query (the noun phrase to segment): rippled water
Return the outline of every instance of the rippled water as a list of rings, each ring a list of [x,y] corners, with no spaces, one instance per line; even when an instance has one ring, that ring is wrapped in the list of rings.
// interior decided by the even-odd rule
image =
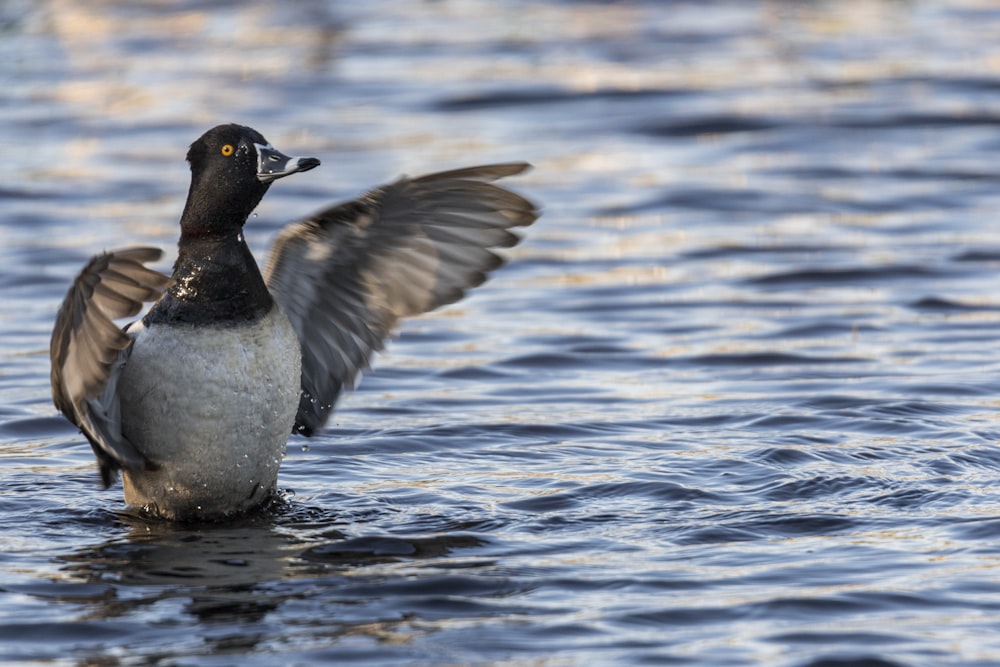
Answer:
[[[332,663],[456,665],[747,664],[794,666],[1000,664],[1000,421],[1000,277],[1000,9],[985,0],[938,2],[499,2],[239,3],[181,0],[151,4],[10,0],[0,3],[0,138],[4,146],[0,215],[0,662],[23,665],[302,665]],[[184,527],[148,522],[125,511],[119,488],[101,491],[90,448],[50,404],[47,349],[51,321],[68,284],[88,256],[105,248],[145,242],[173,249],[187,181],[186,146],[206,128],[230,120],[253,125],[284,151],[321,157],[322,169],[274,186],[246,232],[260,256],[280,224],[396,176],[499,160],[529,159],[537,169],[514,184],[546,210],[492,281],[458,305],[409,323],[320,438],[291,440],[280,481],[287,499],[271,513],[228,526]]]

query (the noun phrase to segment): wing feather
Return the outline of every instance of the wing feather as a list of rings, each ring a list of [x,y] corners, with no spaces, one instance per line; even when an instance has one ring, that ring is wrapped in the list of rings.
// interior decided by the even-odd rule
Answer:
[[[504,259],[492,249],[513,247],[521,239],[510,228],[531,225],[540,214],[532,202],[491,182],[523,172],[530,167],[525,162],[471,167],[400,180],[285,227],[276,238],[264,272],[268,288],[291,321],[299,337],[303,353],[302,394],[295,428],[308,436],[324,425],[343,387],[352,385],[401,320],[461,299],[466,290],[484,282],[488,273],[502,265]]]
[[[102,254],[91,259],[69,289],[57,316],[50,344],[52,394],[56,407],[85,434],[97,457],[105,486],[112,482],[118,469],[149,467],[149,463],[121,433],[121,419],[117,388],[118,380],[131,348],[132,338],[114,323],[114,319],[136,316],[145,302],[155,300],[171,282],[169,277],[145,267],[144,263],[158,260],[163,253],[157,248],[135,247]]]

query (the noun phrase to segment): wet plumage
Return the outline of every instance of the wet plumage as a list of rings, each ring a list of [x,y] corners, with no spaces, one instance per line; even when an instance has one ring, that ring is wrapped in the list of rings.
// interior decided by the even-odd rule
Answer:
[[[242,236],[242,226],[274,180],[318,166],[316,158],[290,158],[277,151],[256,131],[236,124],[212,128],[190,147],[192,181],[182,218],[177,260],[169,277],[143,266],[160,258],[157,248],[132,248],[104,253],[91,261],[72,285],[58,314],[51,342],[53,402],[79,428],[93,447],[106,486],[123,470],[127,502],[171,519],[215,519],[265,504],[274,491],[279,463],[290,432],[311,435],[324,426],[344,386],[350,387],[401,320],[455,301],[503,262],[493,249],[511,247],[520,240],[510,229],[532,224],[538,213],[528,200],[492,183],[528,169],[524,163],[479,166],[400,180],[286,226],[277,237],[262,275]],[[112,320],[137,315],[148,301],[156,302],[140,321],[122,331]]]

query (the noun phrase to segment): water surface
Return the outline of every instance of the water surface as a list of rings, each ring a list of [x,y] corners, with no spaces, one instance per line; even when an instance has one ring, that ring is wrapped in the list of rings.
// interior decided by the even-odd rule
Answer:
[[[989,2],[490,2],[248,3],[181,1],[152,5],[11,1],[0,4],[0,139],[6,148],[0,197],[0,661],[21,665],[625,665],[984,665],[1000,663],[1000,464],[998,400],[1000,225],[1000,11]],[[280,225],[400,175],[495,161],[528,159],[537,168],[512,184],[546,211],[492,281],[459,304],[409,323],[319,437],[290,441],[280,481],[285,500],[271,512],[223,526],[171,526],[127,512],[119,488],[102,491],[89,447],[50,404],[47,349],[51,321],[72,278],[92,253],[127,244],[155,244],[172,254],[187,183],[186,146],[220,121],[253,125],[285,152],[320,156],[322,168],[274,186],[246,231],[260,258]]]

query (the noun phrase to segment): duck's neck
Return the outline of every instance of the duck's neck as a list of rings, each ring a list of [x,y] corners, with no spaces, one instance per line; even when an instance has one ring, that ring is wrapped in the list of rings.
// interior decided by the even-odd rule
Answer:
[[[144,319],[146,323],[237,323],[254,321],[267,314],[273,306],[273,301],[241,231],[226,235],[210,235],[196,236],[182,233],[178,256],[173,272],[174,284]]]

